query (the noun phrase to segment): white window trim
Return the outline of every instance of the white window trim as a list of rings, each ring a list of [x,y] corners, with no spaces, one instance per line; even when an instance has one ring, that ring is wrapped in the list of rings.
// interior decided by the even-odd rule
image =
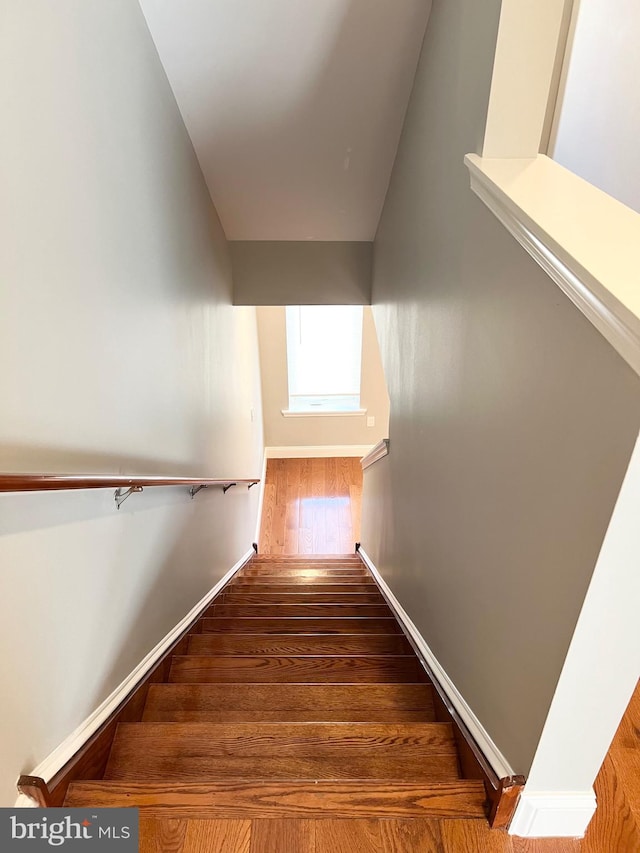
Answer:
[[[344,411],[333,411],[329,410],[319,411],[297,411],[286,409],[281,409],[281,414],[285,417],[292,417],[296,418],[301,417],[305,418],[328,417],[340,417],[363,416],[367,414],[367,409],[360,408],[359,409]]]

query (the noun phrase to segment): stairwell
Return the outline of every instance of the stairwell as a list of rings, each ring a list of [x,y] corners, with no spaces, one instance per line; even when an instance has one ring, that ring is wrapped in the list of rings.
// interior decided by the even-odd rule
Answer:
[[[140,806],[142,817],[195,819],[332,818],[483,818],[485,794],[482,781],[463,779],[452,724],[436,721],[433,686],[372,577],[358,556],[312,557],[255,556],[223,589],[170,663],[167,682],[150,684],[140,722],[119,723],[103,779],[72,782],[64,805],[76,807]]]

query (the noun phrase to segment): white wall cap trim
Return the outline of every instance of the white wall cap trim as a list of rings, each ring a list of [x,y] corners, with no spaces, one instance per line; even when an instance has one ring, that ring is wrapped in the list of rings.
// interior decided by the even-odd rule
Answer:
[[[364,470],[385,456],[389,454],[389,439],[383,439],[375,445],[366,455],[361,458],[362,469]]]
[[[412,640],[426,663],[431,670],[489,763],[499,778],[503,778],[516,775],[514,770],[501,752],[433,653],[426,641],[408,615],[364,549],[361,546],[358,552],[363,560],[374,576],[390,606]]]
[[[326,458],[349,457],[361,457],[367,454],[371,449],[371,445],[340,445],[310,446],[300,445],[298,446],[283,446],[265,447],[265,453],[267,458],[315,458],[322,457]]]
[[[524,791],[521,796],[513,819],[509,828],[509,834],[529,838],[558,837],[579,837],[583,836],[596,809],[596,798],[593,788],[585,791],[535,792]]]
[[[471,188],[515,238],[610,343],[636,373],[640,371],[640,215],[543,155],[528,160],[486,159],[470,154],[464,158],[471,175]]]
[[[162,656],[198,616],[225,585],[248,561],[255,553],[252,547],[238,561],[192,609],[147,655],[93,713],[88,716],[68,737],[28,774],[38,776],[49,782],[61,768],[65,765],[129,695],[129,694],[156,664]]]
[[[266,478],[267,460],[266,447],[263,452],[263,460],[261,477],[259,487],[259,491],[256,522],[256,528],[254,540],[255,543],[259,543],[260,539],[262,517],[262,513],[264,502],[265,486]]]

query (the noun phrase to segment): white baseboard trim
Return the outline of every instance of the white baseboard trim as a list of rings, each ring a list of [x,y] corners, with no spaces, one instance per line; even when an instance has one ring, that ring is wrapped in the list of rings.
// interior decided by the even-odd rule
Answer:
[[[48,783],[58,772],[82,747],[91,736],[99,729],[158,662],[163,655],[207,606],[218,593],[255,553],[252,547],[240,559],[191,610],[147,655],[140,663],[103,702],[100,706],[81,723],[68,737],[28,774],[39,777]],[[23,802],[23,795],[19,795],[16,806]]]
[[[263,456],[263,460],[262,471],[259,486],[259,493],[257,511],[256,529],[253,541],[258,545],[261,529],[261,523],[264,500],[265,487],[267,463],[267,451],[266,447]]]
[[[326,458],[341,457],[360,457],[364,456],[370,452],[372,445],[329,445],[327,446],[288,446],[266,447],[265,452],[267,458],[315,458],[322,457]]]
[[[18,809],[25,808],[39,808],[38,804],[32,799],[26,795],[20,794],[16,800],[14,808]]]
[[[422,658],[437,680],[487,760],[499,778],[503,778],[516,775],[513,769],[469,706],[441,665],[431,650],[423,637],[387,584],[365,550],[361,547],[358,552],[378,583],[384,596]]]
[[[521,796],[512,821],[508,829],[510,835],[528,838],[561,837],[582,837],[596,809],[596,797],[593,790],[569,792],[565,791],[553,792],[527,792],[526,787]]]

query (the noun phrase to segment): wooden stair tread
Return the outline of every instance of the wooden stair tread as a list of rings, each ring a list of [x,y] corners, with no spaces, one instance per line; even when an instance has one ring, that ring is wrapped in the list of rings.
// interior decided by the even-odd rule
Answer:
[[[344,618],[334,617],[312,617],[268,618],[250,617],[246,618],[220,617],[208,617],[201,620],[202,632],[227,632],[236,634],[249,633],[291,633],[378,634],[382,633],[401,634],[402,632],[396,620],[392,617],[385,618],[371,617],[367,618],[349,617]]]
[[[427,714],[429,719],[434,719],[432,686],[428,684],[313,684],[176,684],[150,684],[143,716],[144,720],[176,720],[222,713],[260,712],[264,710],[311,712],[317,715],[344,709],[352,709],[360,713],[371,711],[417,711]]]
[[[401,634],[376,635],[314,634],[253,635],[249,634],[217,634],[192,634],[189,639],[188,654],[205,655],[325,655],[329,654],[342,655],[365,655],[406,654],[411,653],[412,649],[407,639]]]
[[[358,554],[352,552],[340,554],[279,554],[257,554],[251,558],[251,564],[274,563],[292,564],[305,563],[317,563],[326,562],[332,565],[340,563],[351,563],[362,566],[364,565]]]
[[[386,723],[433,722],[435,718],[433,712],[427,709],[419,710],[407,710],[361,709],[345,707],[340,709],[325,709],[320,712],[311,708],[303,709],[255,709],[251,710],[233,709],[224,710],[196,708],[191,710],[187,709],[169,713],[155,712],[151,705],[143,717],[143,721],[154,722],[199,722],[222,723],[267,722],[285,723],[308,722],[312,723],[325,722],[348,723]]]
[[[320,579],[336,583],[347,582],[351,580],[362,583],[365,578],[370,577],[363,571],[346,569],[342,570],[316,569],[283,569],[279,571],[270,570],[267,574],[267,572],[256,570],[252,570],[237,576],[239,578],[271,578],[276,577],[281,578],[289,583],[294,582],[292,579],[308,579],[316,582]]]
[[[268,683],[285,682],[314,683],[327,682],[331,683],[388,682],[394,683],[428,681],[426,672],[414,655],[378,656],[339,656],[335,655],[315,656],[310,655],[294,656],[211,656],[185,655],[173,657],[169,678],[169,682],[221,682],[240,683],[245,681]]]
[[[66,807],[100,808],[137,807],[141,809],[141,816],[159,819],[176,817],[197,819],[234,818],[465,818],[483,819],[485,794],[482,782],[462,780],[451,782],[395,782],[391,784],[365,780],[352,781],[296,780],[271,781],[227,779],[223,782],[134,782],[92,781],[71,783],[65,803]]]
[[[303,596],[319,594],[375,595],[383,598],[380,592],[375,584],[367,582],[361,584],[355,583],[316,583],[302,584],[281,582],[271,583],[237,583],[233,580],[224,590],[222,594],[226,595],[250,596],[267,594],[286,595],[290,594]]]
[[[256,604],[264,605],[269,604],[284,605],[307,604],[326,604],[339,606],[343,605],[386,604],[382,594],[376,591],[347,593],[343,592],[310,592],[306,590],[302,592],[284,592],[260,590],[256,592],[246,590],[239,592],[225,592],[220,596],[221,602],[226,605],[235,604],[243,605]]]
[[[457,754],[451,725],[442,723],[373,724],[369,723],[254,723],[232,724],[190,723],[126,723],[118,725],[104,779],[146,779],[158,781],[233,777],[288,778],[361,778],[450,781],[458,778]]]
[[[322,618],[327,617],[343,618],[347,617],[366,618],[377,617],[384,618],[390,616],[391,612],[386,604],[336,604],[320,603],[276,604],[272,603],[256,604],[231,604],[221,603],[210,606],[205,614],[209,617],[224,616],[240,618],[249,617],[265,618],[314,617]]]
[[[373,590],[378,588],[371,576],[347,576],[349,575],[312,577],[301,575],[270,575],[242,576],[236,576],[229,586],[250,586],[255,585],[259,586],[266,585],[272,586],[281,584],[301,586],[340,585],[366,586]]]

